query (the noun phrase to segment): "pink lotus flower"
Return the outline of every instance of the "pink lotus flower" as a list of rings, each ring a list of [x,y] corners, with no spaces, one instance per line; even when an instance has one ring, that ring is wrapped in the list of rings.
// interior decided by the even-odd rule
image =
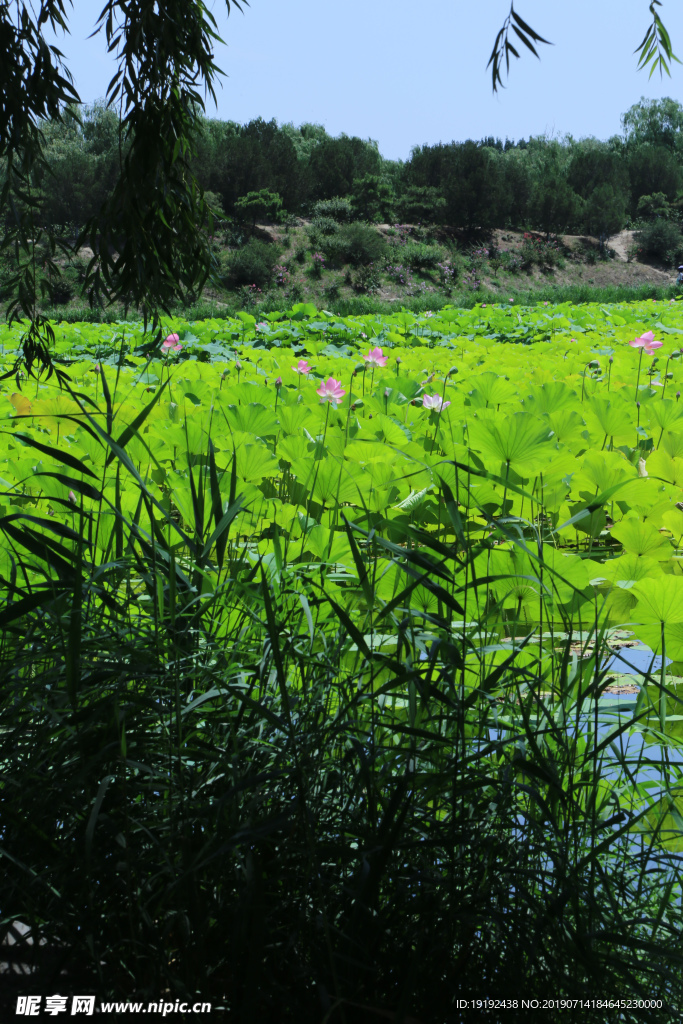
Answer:
[[[652,331],[648,331],[641,336],[629,342],[629,346],[636,348],[643,348],[648,355],[652,354],[657,349],[664,344],[660,341],[656,341]]]
[[[387,364],[388,357],[384,356],[381,347],[377,347],[369,350],[367,354],[362,356],[363,359],[366,365],[371,366],[383,367]]]
[[[335,403],[341,400],[346,393],[341,386],[341,382],[330,377],[326,382],[322,381],[316,392],[320,397],[322,405],[327,401]]]
[[[182,345],[180,343],[179,336],[176,332],[168,335],[160,348],[168,352],[173,351],[178,352],[182,349]]]
[[[447,408],[451,404],[450,401],[443,401],[440,395],[425,395],[423,398],[423,407],[429,410],[433,410],[440,412]]]
[[[308,375],[311,371],[311,367],[306,360],[300,359],[296,366],[292,367],[292,371],[299,374]]]

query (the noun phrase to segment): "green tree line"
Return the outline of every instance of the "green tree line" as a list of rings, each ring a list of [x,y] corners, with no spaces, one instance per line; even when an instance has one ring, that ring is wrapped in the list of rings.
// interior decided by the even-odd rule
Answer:
[[[490,138],[415,147],[406,161],[385,160],[374,141],[346,135],[331,137],[320,124],[282,125],[258,118],[245,125],[202,117],[191,169],[218,218],[276,219],[286,214],[304,216],[328,206],[331,213],[345,210],[356,220],[438,223],[471,233],[496,227],[522,227],[550,233],[569,232],[608,236],[627,226],[660,221],[677,232],[683,196],[683,106],[673,99],[642,100],[622,116],[622,132],[608,140],[536,137],[515,142]],[[61,119],[43,123],[47,166],[36,170],[33,183],[40,202],[40,226],[70,238],[111,199],[130,139],[121,150],[117,114],[102,103],[66,111]]]

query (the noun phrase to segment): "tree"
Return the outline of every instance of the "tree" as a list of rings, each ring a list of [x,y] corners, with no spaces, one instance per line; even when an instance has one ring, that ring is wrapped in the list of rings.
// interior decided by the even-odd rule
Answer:
[[[145,322],[160,330],[160,313],[192,292],[200,291],[209,276],[217,278],[218,267],[202,224],[210,214],[190,164],[196,148],[199,113],[205,108],[196,84],[201,81],[215,101],[214,78],[220,71],[213,61],[212,43],[219,40],[215,20],[201,0],[106,0],[94,31],[105,31],[109,51],[116,53],[119,67],[107,91],[108,107],[118,100],[122,114],[118,134],[125,151],[112,193],[81,231],[75,249],[89,241],[94,253],[86,272],[85,287],[92,301],[112,302],[125,297],[142,306]],[[21,344],[29,373],[36,362],[63,376],[51,363],[49,349],[55,334],[36,308],[41,285],[51,293],[52,281],[60,275],[54,256],[58,247],[68,254],[71,248],[39,223],[40,199],[35,192],[37,174],[50,175],[43,130],[46,121],[64,122],[66,107],[80,101],[58,47],[48,45],[41,30],[45,24],[66,30],[65,0],[42,0],[37,17],[29,2],[0,3],[0,158],[5,170],[0,199],[6,226],[0,249],[16,248],[20,255],[18,270],[8,287],[18,291],[8,310],[10,320],[26,317],[31,321]],[[48,248],[43,272],[39,269],[35,250],[43,242]],[[224,0],[229,14],[233,5],[241,10],[239,0]]]
[[[411,223],[420,222],[433,224],[442,223],[446,205],[446,201],[439,189],[427,185],[421,186],[411,185],[405,191],[399,201],[399,214],[403,222]]]
[[[629,152],[627,164],[631,186],[631,214],[634,219],[637,215],[637,207],[640,197],[644,195],[651,195],[657,192],[664,194],[669,202],[674,202],[683,183],[683,177],[679,160],[667,147],[644,144]]]
[[[502,163],[497,152],[472,141],[461,143],[440,144],[433,146],[415,147],[405,168],[406,184],[408,188],[431,188],[444,197],[446,203],[442,219],[451,225],[471,231],[493,227],[498,217],[503,180]]]
[[[532,225],[548,235],[564,231],[577,220],[582,205],[581,200],[572,188],[567,177],[566,155],[557,142],[540,138],[533,141],[530,153],[533,162],[531,192],[528,207],[528,215]]]
[[[644,144],[666,147],[673,152],[680,152],[683,148],[683,105],[677,101],[667,97],[660,100],[649,100],[642,96],[640,103],[635,104],[622,116],[621,121],[627,143],[635,147]]]
[[[644,195],[639,198],[637,209],[637,214],[640,219],[644,220],[669,219],[671,215],[672,211],[671,205],[664,194],[665,193],[657,192],[651,195]]]
[[[310,153],[309,166],[312,199],[327,199],[337,196],[351,196],[354,181],[368,175],[381,175],[382,162],[377,143],[343,134],[338,138],[327,138],[320,141]]]
[[[281,197],[277,193],[273,193],[266,189],[262,189],[257,192],[252,191],[237,200],[235,204],[235,210],[238,216],[242,216],[252,221],[252,235],[255,229],[257,218],[268,218],[275,221],[281,212],[283,206]]]
[[[604,248],[604,240],[622,229],[626,222],[626,205],[624,195],[608,183],[603,183],[595,188],[585,201],[583,212],[583,222],[588,231],[599,237],[601,252]]]
[[[353,192],[350,198],[354,212],[362,219],[369,221],[376,221],[379,217],[386,221],[392,214],[395,201],[395,195],[390,183],[379,175],[366,174],[361,178],[355,179],[353,183]]]

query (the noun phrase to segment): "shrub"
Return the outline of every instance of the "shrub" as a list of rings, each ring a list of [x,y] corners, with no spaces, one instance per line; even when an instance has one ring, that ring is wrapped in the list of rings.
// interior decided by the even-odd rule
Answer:
[[[306,261],[307,248],[304,244],[300,244],[295,247],[294,253],[294,258],[297,263],[302,264]]]
[[[241,308],[249,308],[255,306],[260,300],[262,296],[262,290],[254,284],[249,285],[242,285],[238,290],[238,301]]]
[[[322,272],[325,268],[325,257],[323,253],[317,252],[312,255],[312,275],[317,278],[321,277]]]
[[[414,242],[410,241],[401,246],[401,259],[404,264],[414,270],[430,270],[436,268],[439,262],[444,260],[447,255],[446,251],[442,248],[438,246],[433,246],[420,242]]]
[[[497,254],[495,262],[498,269],[505,270],[512,273],[516,273],[522,269],[523,265],[522,257],[518,253],[511,250],[499,250]]]
[[[657,219],[642,226],[640,230],[635,233],[634,240],[646,258],[652,259],[666,263],[676,263],[683,255],[683,236],[677,225],[664,219]]]
[[[283,212],[282,205],[282,199],[278,193],[273,193],[265,188],[257,192],[251,191],[236,200],[235,205],[235,213],[238,218],[252,223],[252,232],[258,219],[268,219],[276,222]]]
[[[75,296],[75,289],[73,283],[63,276],[52,282],[52,300],[55,305],[65,305]]]
[[[288,268],[284,265],[276,264],[273,269],[276,285],[280,287],[284,287],[290,283],[290,274]]]
[[[410,281],[410,270],[404,265],[387,262],[385,269],[386,274],[396,283],[403,286],[407,285]]]
[[[360,267],[352,279],[352,286],[355,291],[363,293],[372,293],[378,291],[381,284],[381,280],[379,268],[372,263]]]
[[[446,260],[437,264],[437,268],[439,272],[440,283],[444,290],[449,291],[457,277],[457,266],[453,265],[449,260]]]
[[[531,233],[525,232],[520,255],[523,269],[529,269],[534,266],[543,267],[557,266],[562,258],[562,248],[556,240],[545,240]]]
[[[268,284],[272,277],[275,264],[279,254],[278,246],[256,240],[250,240],[244,247],[226,254],[223,258],[223,262],[225,269],[226,282],[229,287],[236,287],[242,285],[254,285],[262,287]]]
[[[340,229],[340,225],[333,218],[326,216],[320,216],[313,219],[309,233],[311,237],[327,236],[336,234]]]
[[[249,240],[249,234],[244,226],[234,221],[229,221],[223,235],[223,245],[232,248],[237,248],[242,246]]]
[[[323,218],[329,218],[339,223],[348,223],[352,217],[352,208],[350,202],[346,199],[342,197],[333,197],[333,198],[316,202],[313,207],[312,213],[314,219]]]
[[[379,262],[386,252],[386,243],[379,232],[368,224],[353,223],[344,225],[339,233],[332,241],[340,243],[339,252],[343,257],[343,263],[349,263],[353,266],[367,266],[371,263]]]
[[[312,250],[326,250],[329,239],[334,236],[338,235],[341,229],[339,224],[330,217],[319,217],[314,219],[308,231],[308,239]]]

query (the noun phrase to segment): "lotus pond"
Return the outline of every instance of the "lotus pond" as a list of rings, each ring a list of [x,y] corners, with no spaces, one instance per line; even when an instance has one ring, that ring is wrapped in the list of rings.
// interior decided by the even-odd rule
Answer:
[[[627,984],[675,999],[683,959],[675,943],[644,964],[641,952],[656,934],[681,932],[683,611],[683,306],[649,301],[611,306],[496,306],[344,318],[302,304],[282,313],[189,323],[169,318],[156,341],[139,323],[54,325],[56,375],[30,377],[17,367],[22,327],[0,328],[0,498],[3,676],[12,682],[2,712],[7,774],[22,792],[22,757],[52,761],[64,792],[87,792],[83,811],[61,806],[51,855],[73,838],[108,879],[104,836],[132,837],[129,813],[147,836],[185,807],[186,848],[197,859],[167,868],[178,879],[190,872],[208,901],[187,912],[189,925],[141,938],[148,977],[179,978],[172,952],[186,941],[188,973],[214,961],[226,893],[215,872],[213,839],[241,863],[264,843],[296,844],[302,805],[314,808],[297,857],[277,864],[259,899],[280,900],[283,869],[294,892],[320,892],[331,922],[329,960],[310,970],[363,1004],[396,1005],[357,989],[348,936],[361,948],[372,932],[354,870],[381,849],[372,914],[382,916],[405,885],[404,919],[434,893],[455,955],[486,995],[501,981],[543,993],[562,973],[563,992],[588,991],[606,965]],[[157,922],[176,911],[146,838],[140,838]],[[433,1007],[435,979],[418,982],[406,966],[416,988],[403,1008]],[[40,901],[45,921],[79,921],[76,896],[50,911]],[[235,964],[211,967],[235,993],[248,972]],[[16,859],[33,840],[17,825],[7,848]],[[87,955],[95,965],[108,959],[105,933]],[[51,815],[37,782],[30,814]],[[271,946],[302,970],[294,942]],[[498,948],[526,952],[504,962],[491,960]],[[86,750],[89,781],[71,771]],[[452,987],[439,1014],[455,1021]],[[111,922],[118,918],[118,882],[111,884]],[[64,941],[79,947],[79,933],[60,923]],[[191,818],[199,792],[207,794],[201,818]],[[561,909],[547,915],[549,884]],[[314,848],[329,867],[314,867]]]
[[[195,523],[198,481],[214,473],[222,494],[241,498],[227,542],[251,560],[264,559],[274,573],[301,563],[319,566],[328,593],[351,607],[362,591],[345,521],[372,532],[376,549],[375,587],[382,601],[391,601],[405,577],[391,545],[408,546],[416,529],[454,550],[460,542],[481,545],[467,572],[488,582],[468,597],[467,617],[508,634],[541,624],[634,625],[635,637],[676,661],[683,658],[683,587],[680,546],[683,530],[682,306],[652,301],[629,306],[597,307],[445,309],[432,315],[342,319],[303,306],[257,323],[247,313],[234,321],[168,322],[173,341],[150,352],[140,325],[57,325],[56,364],[69,375],[67,385],[12,376],[0,385],[5,424],[0,460],[3,515],[42,514],[38,532],[72,526],[86,513],[94,547],[104,559],[113,549],[117,503],[148,532],[169,512],[184,531],[207,528],[217,508],[205,500],[202,523]],[[0,330],[0,349],[5,371],[12,367],[21,330]],[[441,597],[419,585],[412,590],[412,605],[436,614]],[[106,432],[127,456],[116,472],[97,427]],[[453,617],[462,616],[456,594],[464,590],[456,575],[449,585]],[[628,344],[650,331],[662,346],[652,351]],[[138,484],[146,485],[152,504],[140,503]],[[0,555],[7,574],[10,545]],[[551,574],[552,584],[539,575],[540,564]]]

